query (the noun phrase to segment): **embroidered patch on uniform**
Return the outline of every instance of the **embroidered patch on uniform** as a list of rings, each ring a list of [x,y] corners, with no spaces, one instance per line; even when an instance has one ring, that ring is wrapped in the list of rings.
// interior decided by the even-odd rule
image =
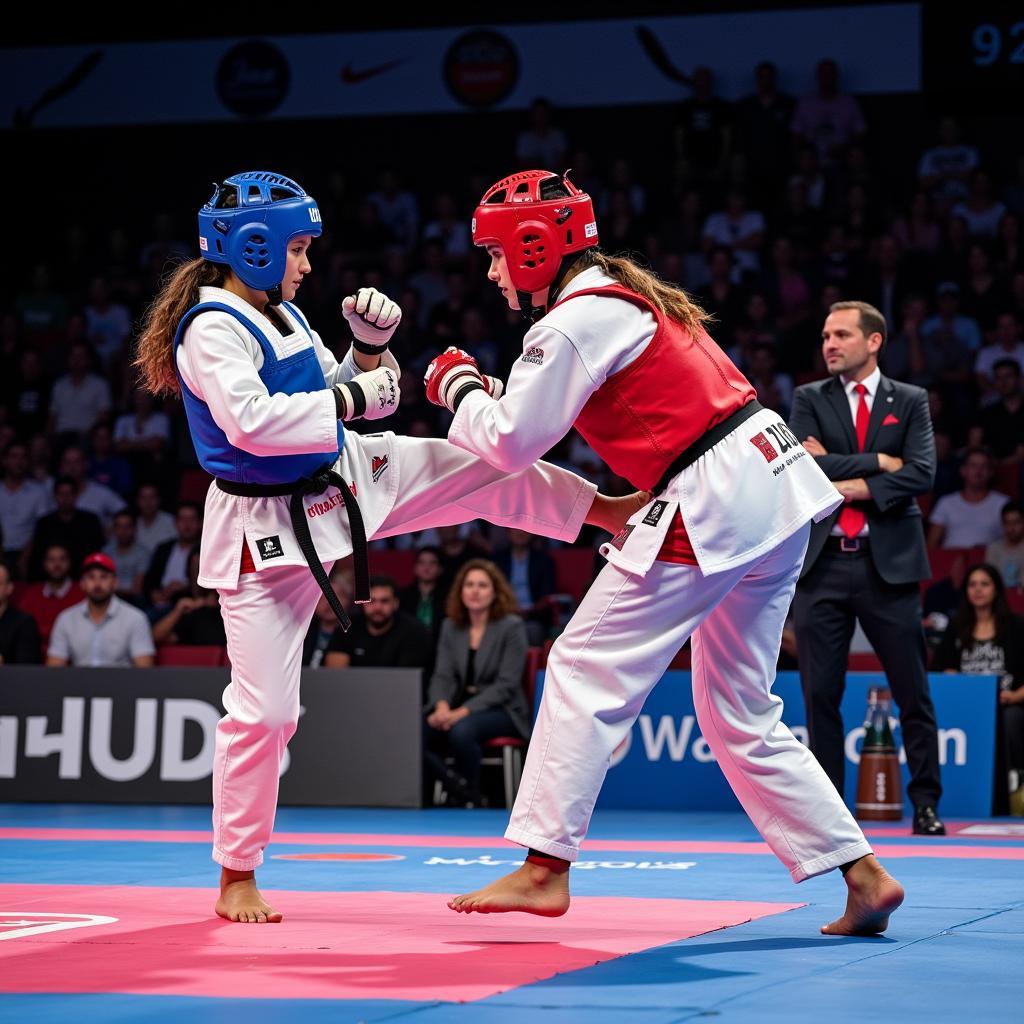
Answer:
[[[611,545],[617,549],[621,550],[635,527],[632,525],[625,525],[611,541]]]
[[[643,525],[653,526],[657,526],[668,503],[667,501],[659,500],[655,501],[648,513],[642,521]]]
[[[778,452],[766,436],[764,432],[760,432],[750,438],[750,442],[757,448],[769,463],[775,460],[779,456]]]
[[[386,455],[382,457],[373,456],[371,462],[371,469],[373,481],[377,482],[389,466],[389,457]]]
[[[280,541],[279,534],[271,537],[257,539],[256,542],[259,555],[262,561],[278,557],[282,557],[284,553]]]
[[[526,350],[522,358],[522,362],[532,363],[538,365],[542,365],[544,354],[544,350],[536,346]]]

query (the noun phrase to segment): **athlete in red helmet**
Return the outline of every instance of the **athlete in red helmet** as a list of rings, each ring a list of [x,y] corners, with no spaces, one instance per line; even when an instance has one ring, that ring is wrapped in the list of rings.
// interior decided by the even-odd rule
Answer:
[[[706,315],[686,295],[628,259],[601,252],[591,200],[562,175],[530,170],[501,180],[485,194],[473,217],[473,240],[492,257],[488,277],[533,322],[503,394],[482,380],[471,355],[451,348],[432,362],[426,374],[427,397],[454,412],[449,441],[509,473],[528,467],[575,426],[613,471],[654,496],[602,550],[608,562],[549,655],[543,699],[506,838],[530,848],[524,866],[477,892],[454,898],[448,905],[458,912],[522,911],[557,917],[569,907],[568,868],[577,858],[612,753],[629,732],[648,694],[686,639],[692,637],[694,702],[703,735],[748,815],[797,881],[840,867],[849,889],[846,911],[822,930],[831,934],[878,933],[902,901],[903,889],[877,862],[862,832],[813,756],[781,721],[782,701],[771,693],[782,630],[806,549],[811,522],[829,515],[843,500],[777,414],[757,403],[754,389],[705,331]]]

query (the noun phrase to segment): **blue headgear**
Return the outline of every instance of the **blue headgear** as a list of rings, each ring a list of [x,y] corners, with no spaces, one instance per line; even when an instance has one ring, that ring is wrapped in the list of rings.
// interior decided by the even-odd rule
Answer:
[[[198,213],[199,242],[202,258],[214,262],[227,264],[249,288],[270,293],[271,302],[280,301],[279,290],[285,271],[288,242],[293,238],[302,235],[320,236],[322,229],[321,217],[315,201],[295,182],[285,176],[263,171],[251,171],[233,175],[215,187],[214,194]]]

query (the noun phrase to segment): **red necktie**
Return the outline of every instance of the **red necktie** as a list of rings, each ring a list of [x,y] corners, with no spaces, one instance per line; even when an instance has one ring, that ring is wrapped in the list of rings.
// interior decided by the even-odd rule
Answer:
[[[866,515],[862,510],[850,504],[845,504],[839,516],[838,525],[845,536],[852,539],[859,535],[866,522]],[[863,451],[865,446],[870,415],[866,399],[867,389],[863,383],[858,383],[854,386],[859,396],[856,413],[855,426],[859,451]]]

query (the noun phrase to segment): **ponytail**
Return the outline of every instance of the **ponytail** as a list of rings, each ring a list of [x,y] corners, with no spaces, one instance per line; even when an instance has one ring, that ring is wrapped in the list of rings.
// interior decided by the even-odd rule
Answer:
[[[690,299],[682,289],[664,281],[652,272],[640,266],[628,257],[608,255],[595,247],[584,251],[559,284],[559,292],[578,274],[592,266],[597,266],[607,275],[615,279],[626,288],[648,299],[662,314],[686,327],[693,335],[703,330],[703,325],[714,318]]]
[[[227,274],[222,266],[200,258],[184,262],[175,267],[162,282],[159,291],[146,312],[142,331],[137,343],[133,365],[140,371],[143,385],[154,395],[165,393],[177,395],[180,389],[175,369],[173,342],[178,325],[187,311],[199,302],[199,287],[204,286],[223,286]]]

